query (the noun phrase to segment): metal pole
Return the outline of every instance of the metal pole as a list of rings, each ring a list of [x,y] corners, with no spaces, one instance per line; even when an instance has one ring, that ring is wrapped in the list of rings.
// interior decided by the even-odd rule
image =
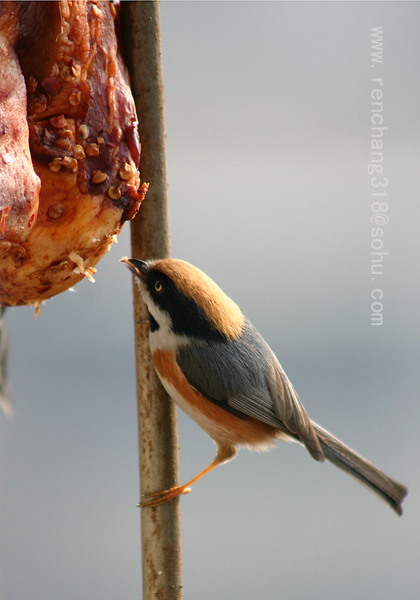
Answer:
[[[137,110],[142,148],[141,153],[140,171],[142,181],[151,184],[138,216],[131,222],[132,257],[143,259],[167,257],[170,253],[166,168],[166,157],[159,1],[126,1],[121,4],[122,28],[126,62],[130,74],[132,90]],[[176,409],[161,385],[152,363],[148,340],[147,314],[136,285],[133,289],[136,367],[138,405],[140,475],[140,494],[167,489],[178,485],[178,450]],[[143,599],[182,600],[181,544],[179,499],[160,506],[141,510]]]

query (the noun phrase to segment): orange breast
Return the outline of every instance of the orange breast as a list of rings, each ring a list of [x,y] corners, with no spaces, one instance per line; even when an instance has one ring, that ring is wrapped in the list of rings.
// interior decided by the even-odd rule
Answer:
[[[174,401],[203,429],[217,442],[221,442],[238,445],[242,445],[262,449],[272,446],[274,441],[282,437],[278,429],[261,422],[251,417],[247,420],[241,419],[221,408],[197,392],[189,383],[183,374],[176,361],[176,350],[157,350],[152,355],[156,370],[164,386]]]

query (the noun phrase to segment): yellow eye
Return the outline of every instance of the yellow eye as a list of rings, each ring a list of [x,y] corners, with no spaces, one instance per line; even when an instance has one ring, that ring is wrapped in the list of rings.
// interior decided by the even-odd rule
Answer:
[[[163,291],[162,290],[162,285],[160,281],[156,281],[155,286],[154,286],[156,291],[159,292]]]

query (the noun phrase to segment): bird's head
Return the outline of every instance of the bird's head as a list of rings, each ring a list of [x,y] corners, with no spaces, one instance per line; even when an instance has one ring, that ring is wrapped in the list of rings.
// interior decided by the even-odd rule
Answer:
[[[125,258],[121,259],[134,274],[138,281],[143,300],[147,307],[150,317],[151,332],[161,329],[169,331],[181,336],[209,341],[228,341],[240,338],[244,323],[244,316],[239,308],[212,280],[199,269],[184,261],[170,258],[150,261]]]

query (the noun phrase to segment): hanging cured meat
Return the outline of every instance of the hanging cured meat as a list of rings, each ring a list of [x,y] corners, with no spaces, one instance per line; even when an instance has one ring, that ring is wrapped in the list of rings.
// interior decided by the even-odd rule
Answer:
[[[147,183],[140,187],[138,167],[140,152],[135,109],[125,69],[118,53],[114,22],[116,14],[114,4],[103,2],[61,0],[52,2],[0,2],[0,304],[8,306],[31,304],[39,307],[40,302],[71,287],[84,276],[92,279],[96,264],[109,249],[125,222],[135,216],[147,190]]]

